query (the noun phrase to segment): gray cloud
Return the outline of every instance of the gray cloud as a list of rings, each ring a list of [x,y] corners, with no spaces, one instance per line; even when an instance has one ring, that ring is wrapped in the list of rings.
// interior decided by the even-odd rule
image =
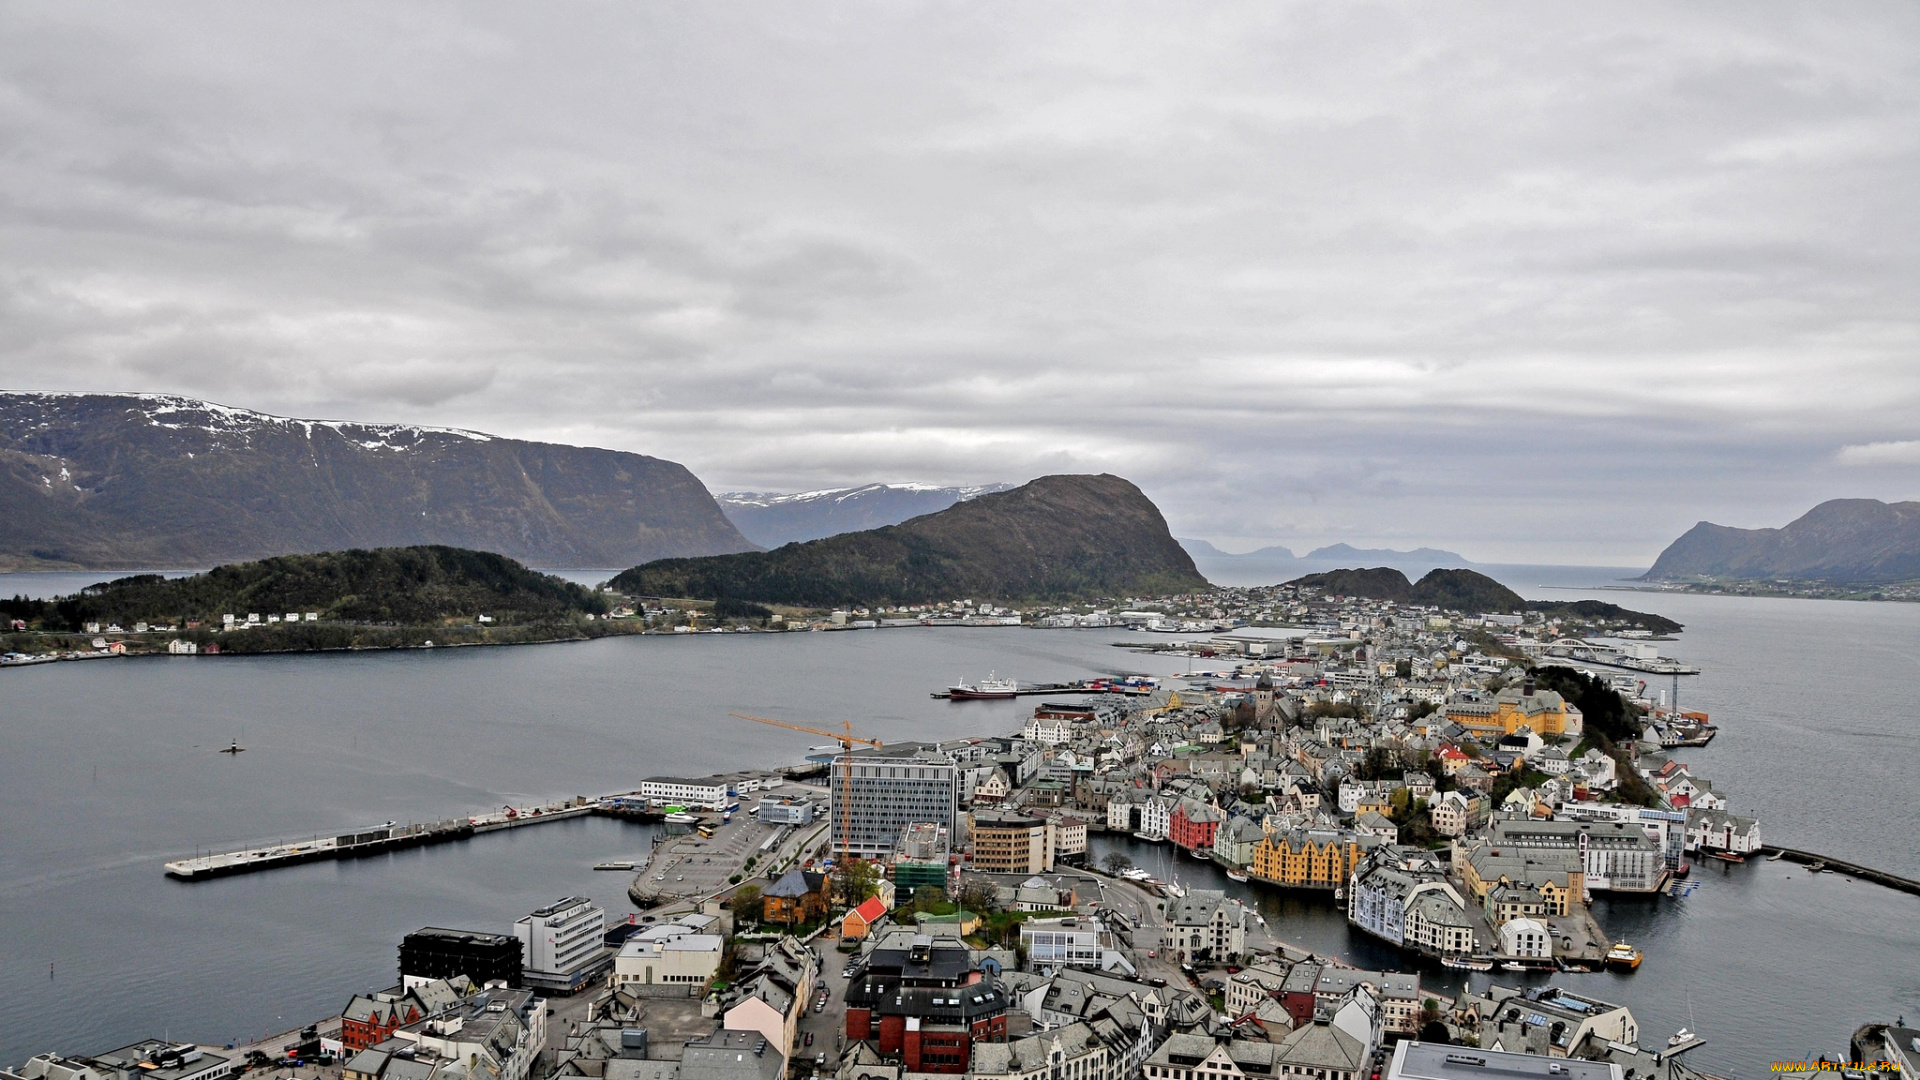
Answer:
[[[1920,15],[1908,5],[1642,5],[1546,10],[1530,5],[1113,5],[609,7],[258,4],[177,14],[128,5],[43,4],[0,9],[0,382],[12,387],[171,390],[282,412],[430,422],[631,449],[685,461],[715,488],[792,489],[880,477],[965,482],[1104,468],[1139,480],[1183,534],[1242,544],[1438,543],[1484,559],[1643,562],[1697,518],[1776,525],[1826,496],[1915,494],[1912,455],[1878,447],[1920,441],[1920,222],[1910,193],[1920,187]]]

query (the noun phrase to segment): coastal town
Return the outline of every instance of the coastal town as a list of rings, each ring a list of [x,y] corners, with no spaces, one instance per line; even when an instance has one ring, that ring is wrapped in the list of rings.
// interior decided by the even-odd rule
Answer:
[[[400,942],[396,985],[346,990],[337,1016],[245,1046],[154,1040],[96,1054],[45,1053],[0,1074],[0,1080],[223,1080],[238,1073],[365,1080],[598,1078],[602,1080],[756,1080],[964,1075],[997,1080],[1213,1080],[1292,1076],[1331,1080],[1478,1075],[1432,1045],[1458,1046],[1529,1075],[1687,1080],[1713,1074],[1688,1063],[1712,1033],[1642,1032],[1629,1007],[1582,991],[1580,973],[1663,962],[1607,934],[1588,909],[1596,894],[1683,895],[1699,862],[1780,856],[1714,786],[1675,753],[1718,729],[1641,676],[1673,669],[1641,634],[1609,638],[1540,614],[1483,616],[1281,587],[1039,614],[1049,624],[1178,626],[1178,640],[1118,643],[1187,657],[1192,674],[1051,684],[1016,731],[923,743],[888,743],[769,718],[739,717],[828,737],[803,764],[705,777],[650,776],[628,793],[501,809],[492,814],[168,862],[167,872],[186,881],[598,813],[658,825],[650,852],[594,868],[631,875],[625,917],[580,896],[563,897],[506,927],[423,927]],[[1324,895],[1340,905],[1353,929],[1400,951],[1399,970],[1363,969],[1287,942],[1287,927],[1206,881],[1214,874],[1259,888]],[[1902,1026],[1866,1024],[1856,1034],[1852,1059],[1912,1063]],[[1089,838],[1164,845],[1195,870],[1157,878],[1113,845],[1096,858]],[[1033,689],[996,677],[947,686],[943,697],[1010,698]],[[946,617],[1036,619],[960,603]],[[1491,973],[1483,990],[1463,993],[1446,971]]]

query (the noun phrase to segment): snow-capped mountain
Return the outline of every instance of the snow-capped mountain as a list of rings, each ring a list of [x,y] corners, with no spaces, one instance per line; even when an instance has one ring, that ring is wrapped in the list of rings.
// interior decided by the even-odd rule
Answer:
[[[176,396],[0,392],[0,566],[108,568],[191,567],[291,553],[432,543],[497,552],[537,566],[621,567],[664,557],[745,551],[752,547],[724,517],[700,481],[679,464],[637,454],[508,439],[460,429],[288,418]]]
[[[909,482],[892,484],[880,483],[793,493],[729,492],[715,496],[722,510],[748,539],[766,548],[900,523],[987,494],[1007,490],[1011,485],[946,486]]]

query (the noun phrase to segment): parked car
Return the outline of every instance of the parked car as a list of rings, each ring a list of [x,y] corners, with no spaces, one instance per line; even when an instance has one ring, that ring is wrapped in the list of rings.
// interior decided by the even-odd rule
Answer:
[[[810,1047],[814,1041],[814,1033],[810,1032],[805,1032],[803,1045]]]

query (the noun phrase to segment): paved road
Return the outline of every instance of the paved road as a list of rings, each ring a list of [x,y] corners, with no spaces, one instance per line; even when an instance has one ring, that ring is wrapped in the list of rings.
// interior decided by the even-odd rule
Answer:
[[[812,946],[822,958],[818,987],[825,987],[828,993],[825,1010],[814,1012],[814,1001],[807,1002],[807,1010],[798,1026],[798,1043],[793,1053],[793,1060],[803,1074],[812,1071],[816,1058],[824,1053],[824,1063],[818,1067],[823,1074],[837,1071],[841,1052],[845,1047],[845,995],[848,981],[842,972],[850,956],[837,951],[838,937],[824,934],[813,941]],[[806,1046],[806,1038],[809,1033],[814,1037],[813,1046]]]

